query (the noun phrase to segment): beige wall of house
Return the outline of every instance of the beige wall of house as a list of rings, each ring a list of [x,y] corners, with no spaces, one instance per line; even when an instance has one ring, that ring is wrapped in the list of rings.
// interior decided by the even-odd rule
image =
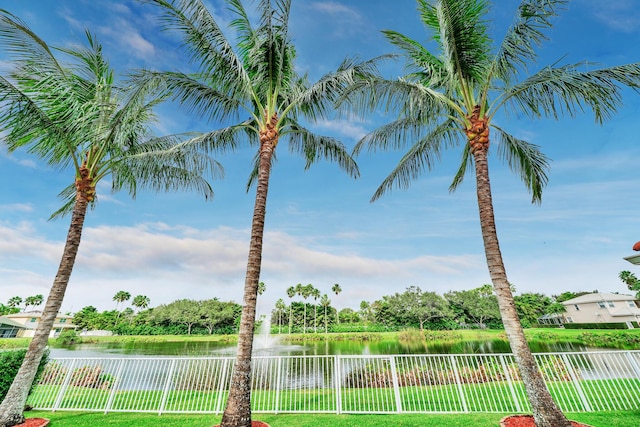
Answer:
[[[31,311],[29,312],[25,312],[6,315],[5,317],[10,319],[24,326],[26,328],[19,331],[17,337],[33,337],[42,315],[42,311]],[[76,325],[72,323],[73,316],[61,314],[57,315],[50,333],[51,338],[57,337],[64,329],[76,329]]]
[[[564,315],[566,323],[605,323],[628,322],[635,322],[640,321],[640,308],[636,305],[634,296],[608,293],[594,293],[585,295],[562,302],[565,307],[566,311]]]

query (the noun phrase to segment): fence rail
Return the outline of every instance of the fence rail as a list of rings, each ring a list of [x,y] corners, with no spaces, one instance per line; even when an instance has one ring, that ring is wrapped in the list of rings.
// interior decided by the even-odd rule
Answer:
[[[252,411],[267,413],[298,412],[335,413],[458,413],[481,412],[530,412],[530,407],[512,354],[466,354],[456,355],[260,356],[253,358]],[[70,410],[116,412],[194,413],[220,413],[224,408],[235,359],[230,357],[194,358],[60,358],[51,360],[27,403],[39,410]],[[640,409],[640,351],[614,351],[608,352],[552,353],[536,354],[535,358],[552,395],[562,410],[576,412]]]

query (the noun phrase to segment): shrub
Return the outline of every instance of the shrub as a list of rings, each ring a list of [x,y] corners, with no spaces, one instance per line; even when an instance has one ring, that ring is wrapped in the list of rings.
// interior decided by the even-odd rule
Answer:
[[[0,401],[3,400],[11,385],[23,361],[27,351],[26,349],[20,349],[18,350],[4,351],[0,352]],[[49,351],[45,349],[45,352],[40,363],[33,383],[29,391],[30,394],[43,372],[44,368],[48,361]]]
[[[56,343],[60,345],[68,345],[75,344],[78,340],[78,335],[77,335],[75,330],[71,329],[64,329],[66,330],[62,331],[56,339]]]
[[[616,323],[567,323],[564,325],[565,329],[628,329],[627,323],[622,322],[618,322]]]

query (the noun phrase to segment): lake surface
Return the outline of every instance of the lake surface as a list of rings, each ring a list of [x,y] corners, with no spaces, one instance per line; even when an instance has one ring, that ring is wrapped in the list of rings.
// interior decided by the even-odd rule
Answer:
[[[258,355],[360,355],[407,354],[468,354],[511,353],[508,341],[499,339],[489,340],[423,341],[402,342],[397,340],[367,341],[366,342],[346,340],[332,341],[312,341],[290,344],[273,337],[256,336],[254,343],[254,352]],[[70,357],[122,357],[151,356],[231,356],[235,354],[236,347],[227,343],[199,341],[195,342],[169,342],[147,343],[140,342],[123,344],[117,343],[83,344],[51,348],[51,358]],[[534,353],[592,351],[604,349],[590,348],[576,342],[530,341],[530,347]]]

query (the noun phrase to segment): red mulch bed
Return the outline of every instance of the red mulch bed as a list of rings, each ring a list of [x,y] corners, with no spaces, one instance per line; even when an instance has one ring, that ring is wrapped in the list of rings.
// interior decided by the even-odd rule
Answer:
[[[13,427],[44,427],[48,425],[50,421],[49,419],[43,418],[26,418],[24,423],[19,424]]]
[[[264,422],[260,421],[252,420],[252,427],[270,427],[270,425]],[[218,425],[214,426],[215,427],[220,427],[219,423]]]
[[[502,427],[536,427],[533,416],[531,415],[513,415],[504,418],[501,420],[500,425]],[[575,421],[571,421],[571,424],[575,427],[592,427],[587,424],[580,423]]]

